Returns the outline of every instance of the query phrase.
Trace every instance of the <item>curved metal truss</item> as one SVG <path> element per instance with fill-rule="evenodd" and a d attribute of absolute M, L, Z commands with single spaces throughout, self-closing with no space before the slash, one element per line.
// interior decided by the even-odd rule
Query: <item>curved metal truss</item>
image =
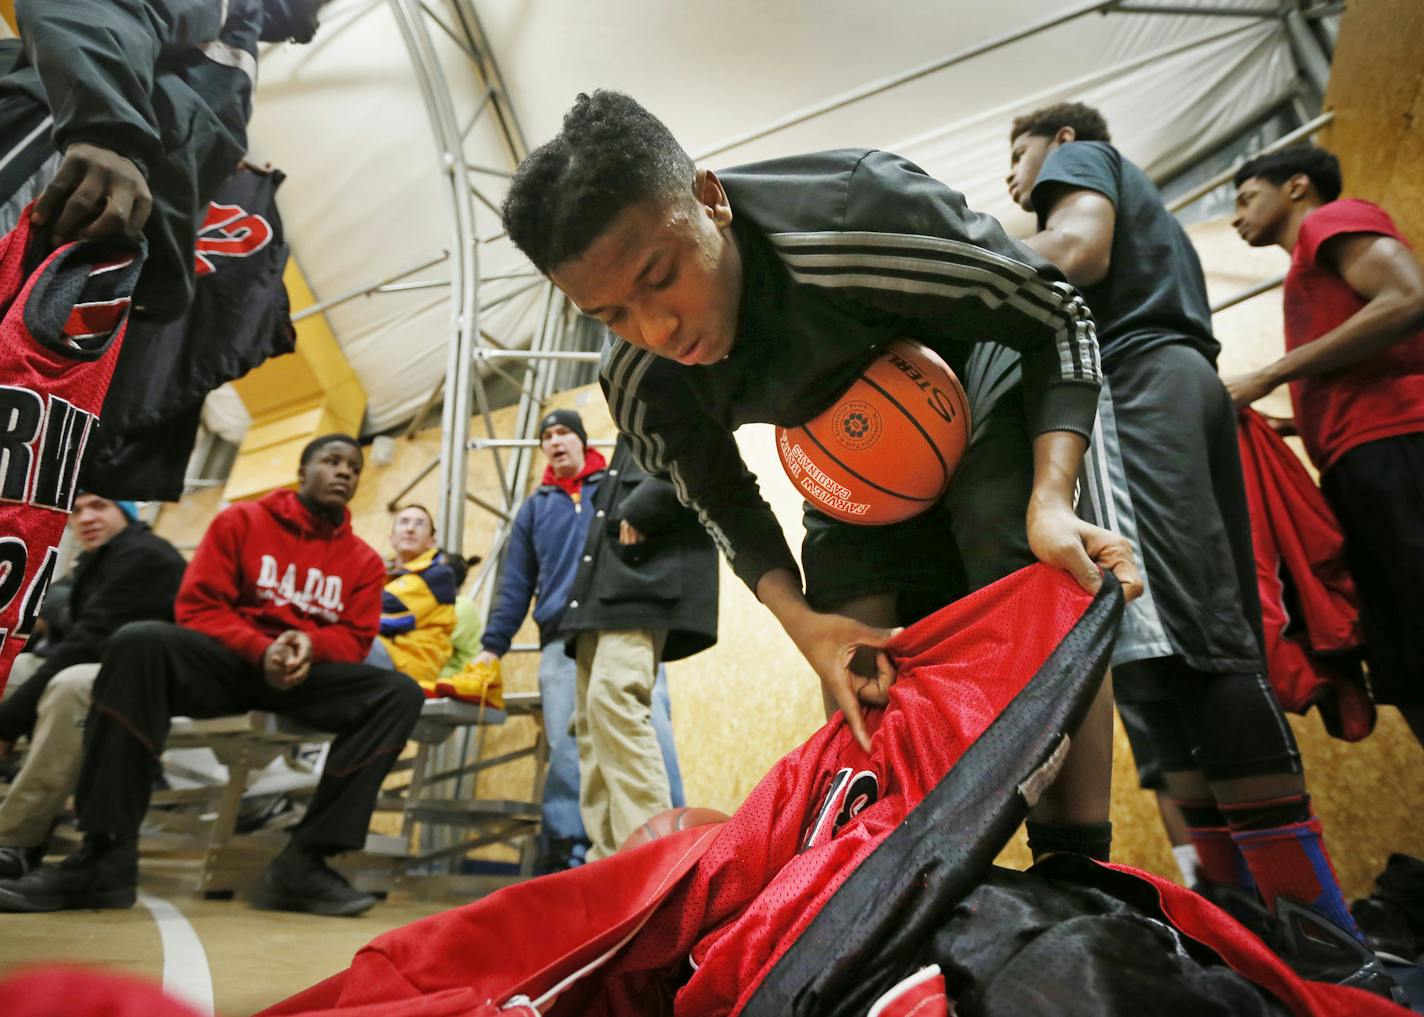
<path fill-rule="evenodd" d="M 472 0 L 385 0 L 398 26 L 430 120 L 438 164 L 450 210 L 449 250 L 376 285 L 358 288 L 307 310 L 309 314 L 359 296 L 431 285 L 448 285 L 451 297 L 447 373 L 410 426 L 418 427 L 431 407 L 442 401 L 441 455 L 413 478 L 392 504 L 433 471 L 439 469 L 438 537 L 442 547 L 463 551 L 465 507 L 470 504 L 496 515 L 500 523 L 471 596 L 479 597 L 493 571 L 524 483 L 543 401 L 554 391 L 561 361 L 592 362 L 598 355 L 569 348 L 577 342 L 566 300 L 533 270 L 481 275 L 481 246 L 503 239 L 502 232 L 481 237 L 476 229 L 475 204 L 497 211 L 497 205 L 476 178 L 508 178 L 528 148 Z M 481 311 L 541 287 L 540 319 L 526 350 L 523 341 L 502 341 L 481 327 Z M 473 113 L 461 124 L 434 36 L 444 34 L 474 72 L 481 88 Z M 466 490 L 467 455 L 472 449 L 493 455 L 501 480 L 496 502 Z M 498 168 L 472 161 L 465 150 L 472 130 L 483 117 L 493 121 L 508 165 Z M 520 392 L 513 435 L 497 437 L 487 382 L 498 376 Z M 397 282 L 417 271 L 447 262 L 448 283 Z M 468 430 L 473 408 L 483 417 L 486 438 L 470 441 Z M 528 281 L 485 298 L 487 284 L 521 279 Z M 511 360 L 522 362 L 523 371 L 500 366 Z"/>

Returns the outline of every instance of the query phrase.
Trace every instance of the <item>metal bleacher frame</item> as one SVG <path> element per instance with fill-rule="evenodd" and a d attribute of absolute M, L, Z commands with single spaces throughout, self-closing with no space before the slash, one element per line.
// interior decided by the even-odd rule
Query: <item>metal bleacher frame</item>
<path fill-rule="evenodd" d="M 512 693 L 501 711 L 442 698 L 427 701 L 412 736 L 417 753 L 397 767 L 410 775 L 404 783 L 387 783 L 377 809 L 402 813 L 402 832 L 397 836 L 370 834 L 364 851 L 340 858 L 338 865 L 360 885 L 385 891 L 440 860 L 456 858 L 474 849 L 505 841 L 523 843 L 517 879 L 531 875 L 546 752 L 542 733 L 529 746 L 488 759 L 480 758 L 484 732 L 514 716 L 538 716 L 538 693 Z M 332 736 L 303 726 L 281 715 L 255 711 L 205 720 L 175 718 L 167 748 L 209 747 L 228 772 L 226 781 L 199 788 L 157 792 L 146 824 L 145 855 L 202 853 L 194 891 L 203 896 L 226 896 L 252 890 L 268 860 L 285 844 L 285 829 L 301 812 L 292 812 L 286 821 L 250 834 L 236 834 L 238 816 L 250 776 L 297 745 L 330 740 Z M 532 755 L 536 770 L 528 800 L 501 800 L 440 794 L 443 787 Z M 437 850 L 410 852 L 411 835 L 421 823 L 462 829 L 464 836 Z M 441 770 L 436 752 L 452 735 L 464 730 L 474 731 L 472 762 Z"/>

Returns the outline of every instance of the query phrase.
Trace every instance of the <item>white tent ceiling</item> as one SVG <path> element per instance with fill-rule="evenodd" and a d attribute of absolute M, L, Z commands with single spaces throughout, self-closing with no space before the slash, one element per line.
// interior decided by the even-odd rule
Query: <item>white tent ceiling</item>
<path fill-rule="evenodd" d="M 696 7 L 656 0 L 545 1 L 477 0 L 475 4 L 525 137 L 532 147 L 552 136 L 576 92 L 602 86 L 626 90 L 663 118 L 693 154 L 865 85 L 1084 5 L 1056 0 L 903 0 L 892 5 L 834 0 L 732 0 Z M 1022 234 L 1030 225 L 1003 191 L 1011 116 L 1055 100 L 1080 99 L 1103 109 L 1124 152 L 1159 178 L 1211 151 L 1293 95 L 1297 74 L 1284 26 L 1276 19 L 1116 13 L 1083 17 L 712 156 L 706 163 L 716 167 L 803 150 L 864 145 L 898 150 Z M 288 173 L 280 201 L 291 246 L 319 300 L 380 282 L 450 247 L 450 214 L 426 109 L 393 15 L 383 0 L 334 0 L 314 45 L 277 47 L 262 56 L 251 152 Z M 436 288 L 361 298 L 329 310 L 329 320 L 370 396 L 368 430 L 386 429 L 409 417 L 444 375 L 450 325 L 448 291 Z M 435 38 L 459 122 L 468 122 L 484 93 L 473 67 L 438 29 Z M 537 292 L 530 291 L 481 317 L 481 327 L 506 341 L 532 329 Z M 508 170 L 511 160 L 490 116 L 482 116 L 467 136 L 466 157 L 474 163 Z M 507 243 L 481 244 L 481 273 L 508 273 L 527 267 Z M 500 230 L 495 214 L 477 203 L 477 232 L 486 237 Z M 502 178 L 476 174 L 475 184 L 496 202 L 503 193 Z M 526 284 L 513 278 L 483 285 L 483 300 Z M 1209 0 L 1211 8 L 1259 9 L 1266 0 Z M 412 280 L 445 279 L 444 265 L 411 275 Z M 427 0 L 429 8 L 449 19 L 444 0 Z"/>

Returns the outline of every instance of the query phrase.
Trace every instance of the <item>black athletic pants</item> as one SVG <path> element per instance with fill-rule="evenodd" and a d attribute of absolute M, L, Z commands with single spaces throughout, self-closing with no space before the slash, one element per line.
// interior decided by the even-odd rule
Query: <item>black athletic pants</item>
<path fill-rule="evenodd" d="M 336 734 L 319 784 L 305 817 L 293 832 L 293 841 L 310 850 L 326 854 L 363 848 L 378 790 L 413 730 L 425 698 L 419 686 L 403 674 L 360 663 L 314 663 L 304 683 L 282 691 L 267 685 L 260 669 L 204 634 L 166 622 L 139 622 L 122 627 L 111 639 L 93 693 L 94 702 L 85 733 L 85 757 L 76 793 L 77 810 L 83 830 L 117 836 L 135 835 L 146 811 L 173 715 L 207 718 L 258 709 L 283 714 L 314 728 Z"/>
<path fill-rule="evenodd" d="M 1359 592 L 1371 694 L 1377 703 L 1408 707 L 1424 705 L 1424 545 L 1420 509 L 1424 501 L 1424 431 L 1371 441 L 1345 452 L 1321 477 L 1321 488 L 1339 520 L 1346 537 L 1346 560 Z"/>

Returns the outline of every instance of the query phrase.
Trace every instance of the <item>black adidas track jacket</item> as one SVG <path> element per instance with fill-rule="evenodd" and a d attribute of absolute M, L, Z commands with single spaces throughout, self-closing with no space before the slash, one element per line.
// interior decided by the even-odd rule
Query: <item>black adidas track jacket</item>
<path fill-rule="evenodd" d="M 719 175 L 729 196 L 745 271 L 738 334 L 732 353 L 717 365 L 688 367 L 611 337 L 602 356 L 601 381 L 616 425 L 630 436 L 636 457 L 650 473 L 669 477 L 683 502 L 693 507 L 739 577 L 754 590 L 760 577 L 774 568 L 797 569 L 779 525 L 743 462 L 731 432 L 743 423 L 801 424 L 828 407 L 875 354 L 896 337 L 911 336 L 938 351 L 962 377 L 972 345 L 991 340 L 1021 353 L 1026 405 L 1032 434 L 1058 429 L 1089 435 L 1102 377 L 1093 322 L 1080 296 L 1051 264 L 1007 236 L 994 218 L 970 211 L 963 197 L 901 157 L 881 151 L 839 150 L 791 157 L 740 167 Z"/>

